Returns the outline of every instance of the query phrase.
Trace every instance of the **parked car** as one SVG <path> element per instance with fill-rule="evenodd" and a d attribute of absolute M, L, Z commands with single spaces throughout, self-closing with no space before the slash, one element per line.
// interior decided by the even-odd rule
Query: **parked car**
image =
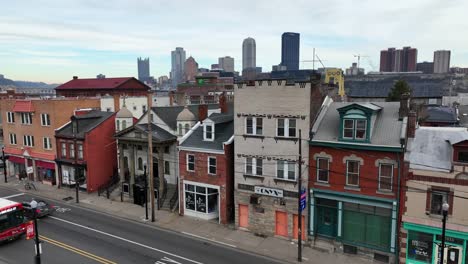
<path fill-rule="evenodd" d="M 36 210 L 37 214 L 37 217 L 43 217 L 48 215 L 52 213 L 52 209 L 50 205 L 46 202 L 42 200 L 36 200 L 37 204 Z M 25 214 L 25 216 L 29 219 L 33 219 L 34 217 L 34 212 L 32 208 L 31 207 L 31 202 L 22 202 Z"/>

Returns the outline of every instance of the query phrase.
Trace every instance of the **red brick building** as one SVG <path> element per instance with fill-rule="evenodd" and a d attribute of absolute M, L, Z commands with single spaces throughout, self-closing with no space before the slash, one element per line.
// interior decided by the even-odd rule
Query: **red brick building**
<path fill-rule="evenodd" d="M 340 252 L 341 248 L 345 253 L 360 254 L 372 253 L 374 258 L 390 263 L 396 258 L 398 235 L 398 197 L 401 192 L 401 183 L 406 136 L 407 118 L 403 116 L 409 110 L 398 103 L 391 102 L 367 103 L 331 103 L 326 100 L 312 130 L 309 152 L 309 171 L 310 205 L 309 234 L 316 240 L 322 238 L 333 239 L 332 246 Z"/>
<path fill-rule="evenodd" d="M 79 182 L 80 188 L 89 192 L 93 192 L 110 181 L 113 176 L 117 177 L 117 156 L 115 140 L 113 136 L 115 132 L 115 113 L 94 110 L 85 113 L 85 112 L 72 116 L 71 121 L 61 128 L 56 131 L 57 157 L 56 161 L 59 168 L 59 186 L 75 186 L 76 182 Z"/>
<path fill-rule="evenodd" d="M 151 88 L 133 77 L 109 78 L 81 79 L 74 75 L 73 79 L 55 88 L 57 96 L 74 97 L 89 97 L 109 95 L 114 96 L 126 95 L 129 96 L 146 96 Z"/>
<path fill-rule="evenodd" d="M 61 127 L 70 120 L 70 116 L 74 115 L 75 111 L 82 108 L 99 108 L 100 104 L 99 99 L 91 98 L 66 98 L 44 99 L 35 98 L 26 100 L 2 99 L 0 106 L 0 112 L 3 122 L 5 153 L 10 156 L 7 165 L 7 172 L 9 176 L 28 175 L 30 179 L 48 184 L 55 185 L 57 181 L 57 169 L 55 161 L 56 155 L 56 146 L 54 138 L 55 130 Z"/>
<path fill-rule="evenodd" d="M 205 219 L 219 219 L 219 223 L 226 224 L 233 220 L 234 214 L 233 188 L 234 180 L 234 150 L 233 146 L 234 132 L 233 114 L 219 113 L 213 113 L 201 123 L 203 124 L 198 123 L 181 139 L 179 147 L 179 188 L 180 214 L 193 216 Z"/>

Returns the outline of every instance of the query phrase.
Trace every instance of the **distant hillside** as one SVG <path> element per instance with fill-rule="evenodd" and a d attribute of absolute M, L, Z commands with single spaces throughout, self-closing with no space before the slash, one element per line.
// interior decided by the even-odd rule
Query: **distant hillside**
<path fill-rule="evenodd" d="M 48 88 L 52 89 L 58 86 L 60 84 L 49 84 L 42 82 L 38 82 L 20 81 L 14 81 L 15 85 L 16 86 L 22 88 Z"/>
<path fill-rule="evenodd" d="M 9 79 L 1 78 L 0 81 L 0 85 L 5 86 L 9 85 L 14 86 L 16 86 L 16 83 L 13 81 Z"/>

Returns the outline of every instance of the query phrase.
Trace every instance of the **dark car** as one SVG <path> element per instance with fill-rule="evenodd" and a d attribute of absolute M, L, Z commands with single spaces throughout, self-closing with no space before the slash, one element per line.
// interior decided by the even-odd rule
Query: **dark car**
<path fill-rule="evenodd" d="M 48 215 L 51 214 L 52 210 L 51 206 L 46 202 L 42 200 L 36 200 L 37 204 L 36 213 L 37 213 L 37 217 L 43 217 Z M 25 215 L 28 219 L 33 219 L 34 217 L 34 212 L 32 208 L 31 207 L 31 202 L 23 202 L 22 204 L 24 209 Z"/>

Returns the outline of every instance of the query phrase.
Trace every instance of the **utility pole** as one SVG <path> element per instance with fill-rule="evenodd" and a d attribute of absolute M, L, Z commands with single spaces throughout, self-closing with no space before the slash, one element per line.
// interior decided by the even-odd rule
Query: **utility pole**
<path fill-rule="evenodd" d="M 152 124 L 151 115 L 152 109 L 151 111 L 152 105 L 152 92 L 148 90 L 147 102 L 148 106 L 147 110 L 148 132 L 148 169 L 150 197 L 151 207 L 151 222 L 155 222 L 155 201 L 154 188 L 153 167 L 153 157 L 152 136 Z"/>
<path fill-rule="evenodd" d="M 6 159 L 4 149 L 4 147 L 2 147 L 2 158 L 3 164 L 4 178 L 4 182 L 7 183 L 7 176 L 6 163 Z"/>
<path fill-rule="evenodd" d="M 144 194 L 145 202 L 145 220 L 146 220 L 150 219 L 148 217 L 148 188 L 147 171 L 147 165 L 144 165 L 144 177 L 145 181 L 144 184 L 145 196 Z"/>
<path fill-rule="evenodd" d="M 298 169 L 299 173 L 298 180 L 298 261 L 302 263 L 302 205 L 301 201 L 302 195 L 302 146 L 301 129 L 299 129 L 299 140 L 298 138 L 299 146 L 299 150 Z"/>

